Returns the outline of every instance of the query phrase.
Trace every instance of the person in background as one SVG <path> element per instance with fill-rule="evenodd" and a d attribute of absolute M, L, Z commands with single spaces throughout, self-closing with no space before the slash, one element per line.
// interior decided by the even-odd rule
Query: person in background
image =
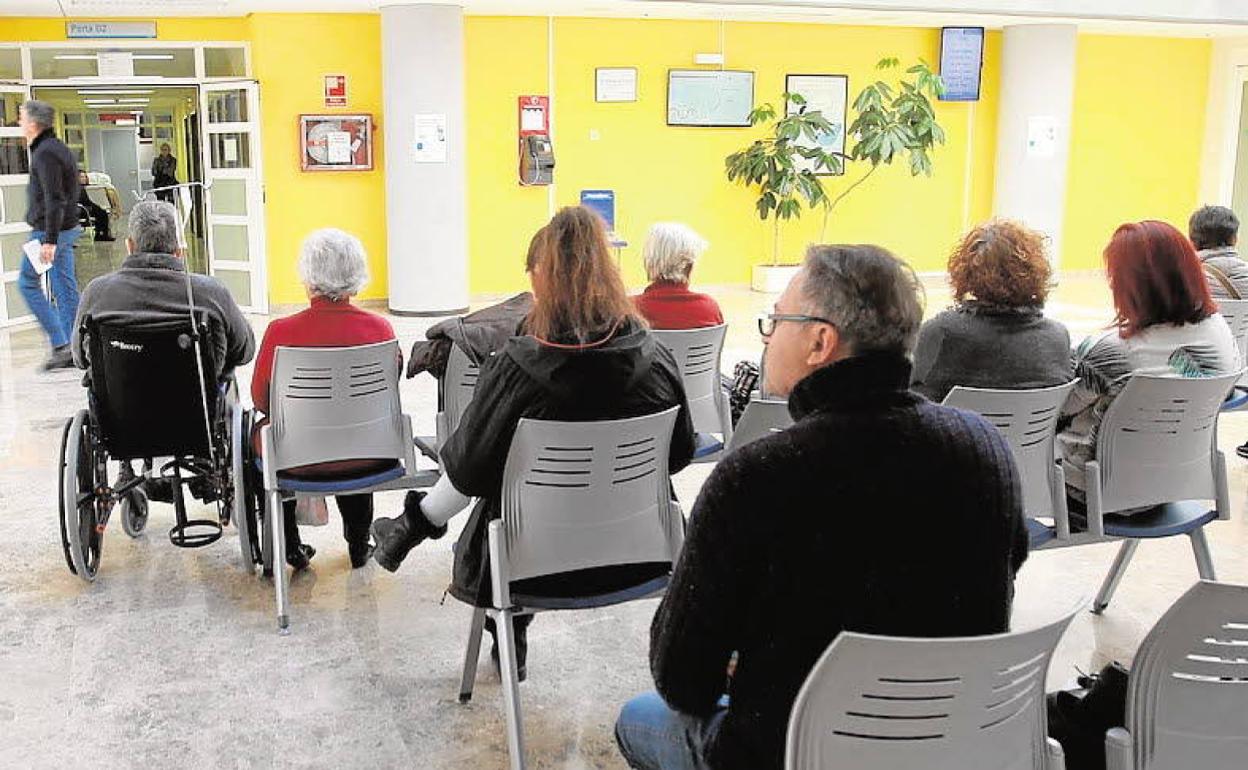
<path fill-rule="evenodd" d="M 715 300 L 708 295 L 691 291 L 689 285 L 692 271 L 697 260 L 708 246 L 707 242 L 688 226 L 676 223 L 657 223 L 650 228 L 643 249 L 643 259 L 649 285 L 642 293 L 633 298 L 638 310 L 653 329 L 680 330 L 715 326 L 725 323 L 722 314 Z"/>
<path fill-rule="evenodd" d="M 373 526 L 376 562 L 395 572 L 411 550 L 426 539 L 443 537 L 449 520 L 467 507 L 472 497 L 479 499 L 456 545 L 451 595 L 477 607 L 489 606 L 492 597 L 487 542 L 488 524 L 501 516 L 503 472 L 510 445 L 520 419 L 591 421 L 637 417 L 680 407 L 670 446 L 669 467 L 673 474 L 688 465 L 694 450 L 693 430 L 679 370 L 672 354 L 654 340 L 630 300 L 611 255 L 603 220 L 588 208 L 577 206 L 562 209 L 542 230 L 529 251 L 526 263 L 535 303 L 522 325 L 523 335 L 512 337 L 503 349 L 483 362 L 474 395 L 459 425 L 441 450 L 442 476 L 430 492 L 409 491 L 400 517 L 378 519 Z M 513 591 L 533 595 L 583 596 L 605 593 L 668 573 L 669 563 L 585 570 L 513 583 Z M 528 615 L 515 620 L 519 675 L 525 677 Z M 491 657 L 499 660 L 496 637 Z"/>
<path fill-rule="evenodd" d="M 252 399 L 258 413 L 268 414 L 273 365 L 277 347 L 345 347 L 371 344 L 395 339 L 395 332 L 387 319 L 352 305 L 351 299 L 367 284 L 368 274 L 365 250 L 358 238 L 341 230 L 328 228 L 312 232 L 303 243 L 298 262 L 298 271 L 309 300 L 309 307 L 291 316 L 274 320 L 267 327 L 257 358 L 251 386 Z M 359 568 L 366 564 L 371 554 L 369 532 L 373 516 L 373 498 L 371 493 L 335 496 L 352 567 Z M 362 459 L 321 464 L 291 469 L 283 472 L 301 478 L 332 478 L 376 472 L 394 465 L 393 461 Z M 284 504 L 288 564 L 297 570 L 306 568 L 315 553 L 314 547 L 302 543 L 295 518 L 295 500 L 287 500 Z M 258 424 L 253 440 L 259 453 L 259 428 Z"/>
<path fill-rule="evenodd" d="M 30 168 L 26 222 L 33 230 L 31 237 L 40 243 L 39 261 L 50 266 L 46 272 L 55 306 L 44 294 L 39 273 L 29 259 L 23 257 L 20 261 L 18 286 L 24 300 L 48 337 L 51 352 L 41 366 L 44 371 L 74 367 L 70 343 L 78 310 L 79 294 L 74 265 L 74 245 L 83 232 L 78 223 L 78 182 L 77 163 L 72 153 L 54 134 L 55 111 L 48 103 L 29 99 L 19 109 L 19 124 L 30 149 Z"/>
<path fill-rule="evenodd" d="M 1069 334 L 1064 325 L 1042 314 L 1051 283 L 1051 270 L 1045 251 L 1043 236 L 1011 220 L 994 220 L 975 227 L 963 237 L 947 263 L 954 307 L 931 318 L 921 327 L 914 353 L 913 389 L 939 403 L 955 385 L 999 389 L 1027 389 L 1060 385 L 1072 380 L 1072 368 Z"/>
<path fill-rule="evenodd" d="M 171 146 L 167 143 L 161 143 L 159 155 L 153 159 L 151 171 L 153 178 L 153 188 L 160 188 L 179 184 L 176 177 L 177 167 L 177 158 L 171 154 Z M 174 190 L 165 190 L 156 193 L 158 198 L 172 203 L 174 199 Z"/>
<path fill-rule="evenodd" d="M 1108 279 L 1116 315 L 1111 329 L 1083 341 L 1075 350 L 1075 372 L 1078 382 L 1064 406 L 1058 425 L 1057 443 L 1072 504 L 1072 515 L 1083 510 L 1086 462 L 1096 458 L 1098 428 L 1109 406 L 1133 374 L 1203 377 L 1229 373 L 1239 370 L 1239 356 L 1235 341 L 1225 320 L 1218 314 L 1192 243 L 1170 224 L 1151 220 L 1124 224 L 1116 230 L 1104 253 Z"/>
<path fill-rule="evenodd" d="M 80 170 L 78 174 L 79 186 L 79 194 L 78 201 L 79 205 L 86 209 L 90 216 L 95 229 L 94 240 L 107 242 L 115 240 L 110 233 L 111 224 L 109 212 L 98 205 L 89 197 L 87 189 L 89 184 L 88 175 L 85 171 Z"/>
<path fill-rule="evenodd" d="M 1248 263 L 1239 257 L 1236 251 L 1239 222 L 1236 215 L 1231 209 L 1221 206 L 1203 206 L 1191 215 L 1188 227 L 1189 237 L 1197 251 L 1213 299 L 1248 299 Z"/>
<path fill-rule="evenodd" d="M 737 449 L 716 465 L 693 507 L 684 548 L 651 627 L 650 665 L 657 690 L 625 704 L 615 726 L 617 742 L 630 767 L 642 770 L 778 770 L 783 766 L 786 728 L 792 704 L 812 666 L 843 629 L 872 634 L 932 637 L 992 634 L 1008 630 L 1014 577 L 1028 552 L 1018 476 L 1008 444 L 995 428 L 978 415 L 931 403 L 909 390 L 910 354 L 922 317 L 917 277 L 907 265 L 877 246 L 816 245 L 777 302 L 773 313 L 761 320 L 767 391 L 786 397 L 795 425 Z"/>

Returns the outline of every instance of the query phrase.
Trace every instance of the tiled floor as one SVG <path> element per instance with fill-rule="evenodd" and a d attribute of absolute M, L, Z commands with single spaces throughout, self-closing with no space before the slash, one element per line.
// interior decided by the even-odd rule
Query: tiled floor
<path fill-rule="evenodd" d="M 420 547 L 396 576 L 375 568 L 350 571 L 337 523 L 304 534 L 319 551 L 312 568 L 292 581 L 294 634 L 282 638 L 274 633 L 272 584 L 241 569 L 234 532 L 204 550 L 178 551 L 163 536 L 172 521 L 172 508 L 154 505 L 147 535 L 134 541 L 110 526 L 99 579 L 89 586 L 65 570 L 57 531 L 55 482 L 61 425 L 86 399 L 77 374 L 36 375 L 44 344 L 34 328 L 0 331 L 0 708 L 0 768 L 252 767 L 505 768 L 507 757 L 497 676 L 483 659 L 476 699 L 465 707 L 455 701 L 470 612 L 442 594 L 451 570 L 450 538 Z M 650 686 L 645 654 L 652 601 L 592 612 L 543 616 L 532 626 L 529 681 L 521 687 L 531 768 L 623 768 L 610 732 L 617 708 L 626 698 Z M 1196 577 L 1185 540 L 1143 544 L 1112 607 L 1103 618 L 1081 613 L 1065 639 L 1049 680 L 1053 685 L 1109 658 L 1127 660 L 1154 620 Z M 1019 576 L 1016 625 L 1043 620 L 1096 590 L 1116 547 L 1103 545 L 1033 555 Z M 1215 560 L 1223 579 L 1248 583 L 1248 527 L 1244 522 L 1245 463 L 1231 455 L 1229 462 L 1235 519 L 1210 527 Z M 1069 275 L 1054 294 L 1052 313 L 1071 325 L 1073 338 L 1098 329 L 1108 319 L 1107 292 L 1097 276 Z M 716 290 L 732 327 L 723 366 L 760 350 L 752 319 L 773 300 L 735 287 Z M 421 432 L 432 432 L 435 389 L 429 378 L 403 382 L 405 404 Z M 1222 419 L 1221 444 L 1228 451 L 1248 434 L 1248 419 L 1233 414 Z M 691 502 L 709 467 L 696 465 L 675 480 L 680 498 Z M 429 321 L 393 318 L 405 346 L 422 334 Z M 947 292 L 931 280 L 929 313 L 947 305 Z M 397 494 L 382 495 L 377 510 L 388 515 L 398 507 Z M 863 544 L 886 552 L 890 543 Z M 267 319 L 253 319 L 259 334 Z"/>

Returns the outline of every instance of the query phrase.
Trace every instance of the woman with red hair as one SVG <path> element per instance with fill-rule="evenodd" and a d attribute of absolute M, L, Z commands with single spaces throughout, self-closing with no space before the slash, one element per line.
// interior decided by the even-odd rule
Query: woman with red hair
<path fill-rule="evenodd" d="M 1239 367 L 1236 343 L 1225 320 L 1218 314 L 1194 247 L 1183 234 L 1165 222 L 1151 220 L 1120 225 L 1103 253 L 1116 315 L 1111 329 L 1083 341 L 1075 351 L 1075 373 L 1079 382 L 1063 409 L 1058 443 L 1069 489 L 1076 500 L 1082 500 L 1085 484 L 1084 465 L 1095 458 L 1097 429 L 1110 404 L 1133 374 L 1203 377 L 1235 372 Z"/>

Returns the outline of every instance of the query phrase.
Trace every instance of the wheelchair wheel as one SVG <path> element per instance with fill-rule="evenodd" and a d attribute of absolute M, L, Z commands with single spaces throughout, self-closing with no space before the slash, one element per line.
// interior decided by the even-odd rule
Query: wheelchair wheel
<path fill-rule="evenodd" d="M 123 529 L 131 538 L 137 538 L 142 534 L 147 524 L 149 509 L 149 502 L 146 494 L 141 487 L 136 487 L 125 494 L 120 504 L 120 511 Z"/>
<path fill-rule="evenodd" d="M 256 508 L 255 491 L 249 482 L 254 476 L 251 466 L 252 454 L 250 450 L 251 414 L 236 402 L 232 406 L 230 443 L 232 494 L 232 519 L 238 531 L 241 555 L 245 566 L 252 568 L 262 561 Z"/>
<path fill-rule="evenodd" d="M 98 569 L 102 548 L 103 535 L 102 528 L 98 526 L 97 477 L 100 469 L 95 460 L 90 431 L 90 419 L 87 410 L 80 410 L 70 421 L 66 431 L 60 467 L 60 506 L 63 541 L 72 563 L 73 572 L 89 582 L 94 580 Z"/>

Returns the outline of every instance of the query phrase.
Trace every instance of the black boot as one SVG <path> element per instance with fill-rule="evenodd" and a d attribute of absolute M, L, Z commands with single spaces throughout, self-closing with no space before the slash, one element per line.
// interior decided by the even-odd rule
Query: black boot
<path fill-rule="evenodd" d="M 409 491 L 406 496 L 403 513 L 397 517 L 376 519 L 373 523 L 371 529 L 375 543 L 373 558 L 381 567 L 391 572 L 396 571 L 410 550 L 426 539 L 438 539 L 445 535 L 447 530 L 447 526 L 436 527 L 426 518 L 420 508 L 420 502 L 425 497 L 425 493 L 417 491 Z"/>
<path fill-rule="evenodd" d="M 533 619 L 533 615 L 512 615 L 512 624 L 515 640 L 518 681 L 523 682 L 527 679 L 527 629 Z M 484 628 L 492 637 L 491 659 L 501 673 L 501 668 L 496 626 L 493 619 L 487 616 Z"/>

